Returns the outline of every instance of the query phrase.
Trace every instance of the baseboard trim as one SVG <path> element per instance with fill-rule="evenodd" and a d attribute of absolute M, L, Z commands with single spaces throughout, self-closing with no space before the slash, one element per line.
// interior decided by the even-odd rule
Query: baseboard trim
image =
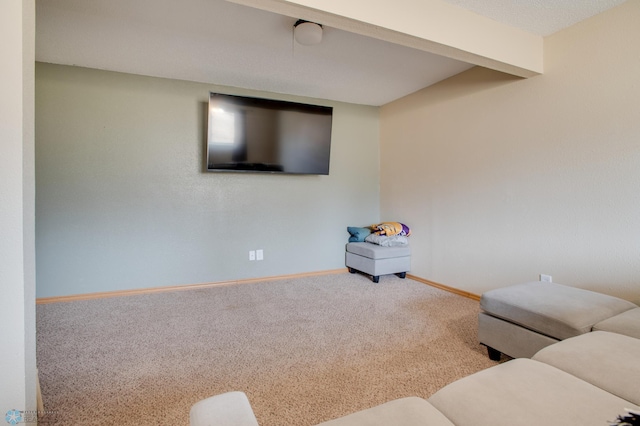
<path fill-rule="evenodd" d="M 196 284 L 125 290 L 71 295 L 40 298 L 36 298 L 36 304 L 45 304 L 76 301 L 136 295 L 169 292 L 210 288 L 221 286 L 256 283 L 257 282 L 272 281 L 305 277 L 326 275 L 344 273 L 348 271 L 344 268 L 339 269 L 296 274 L 226 281 Z M 407 278 L 441 289 L 479 302 L 481 296 L 461 290 L 439 283 L 410 274 L 406 274 Z"/>
<path fill-rule="evenodd" d="M 442 284 L 409 274 L 407 274 L 407 278 L 409 278 L 422 283 L 444 290 L 454 294 L 462 296 L 476 301 L 480 301 L 480 295 L 479 295 L 461 290 Z"/>
<path fill-rule="evenodd" d="M 91 293 L 63 296 L 57 296 L 41 298 L 36 298 L 36 305 L 45 304 L 76 301 L 136 295 L 169 292 L 198 289 L 212 288 L 213 287 L 261 282 L 297 278 L 326 275 L 342 273 L 348 272 L 345 267 L 340 269 L 330 270 L 296 274 L 266 277 L 207 283 L 147 288 L 115 291 Z"/>

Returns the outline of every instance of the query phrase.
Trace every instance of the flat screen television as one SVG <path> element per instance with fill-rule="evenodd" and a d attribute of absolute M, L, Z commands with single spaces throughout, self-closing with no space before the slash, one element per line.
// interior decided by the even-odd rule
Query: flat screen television
<path fill-rule="evenodd" d="M 258 172 L 300 174 L 329 175 L 329 170 L 333 108 L 329 107 L 278 100 L 222 94 L 211 92 L 209 98 L 207 144 L 206 158 L 208 171 L 217 172 Z"/>

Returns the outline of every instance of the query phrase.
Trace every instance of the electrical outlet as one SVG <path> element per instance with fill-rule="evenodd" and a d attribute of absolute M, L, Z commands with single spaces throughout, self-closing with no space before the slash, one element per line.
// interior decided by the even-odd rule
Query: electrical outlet
<path fill-rule="evenodd" d="M 252 261 L 256 260 L 256 252 L 254 250 L 250 250 L 252 251 L 249 251 L 249 260 Z"/>
<path fill-rule="evenodd" d="M 259 262 L 260 261 L 264 259 L 264 254 L 263 249 L 260 249 L 256 250 L 256 258 Z"/>
<path fill-rule="evenodd" d="M 540 281 L 545 282 L 552 282 L 552 275 L 540 274 Z"/>

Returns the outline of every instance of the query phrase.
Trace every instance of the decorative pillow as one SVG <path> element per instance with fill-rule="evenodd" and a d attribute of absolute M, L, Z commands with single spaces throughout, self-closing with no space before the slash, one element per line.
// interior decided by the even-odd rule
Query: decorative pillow
<path fill-rule="evenodd" d="M 411 236 L 411 230 L 407 225 L 397 222 L 385 222 L 377 224 L 371 225 L 372 231 L 379 235 L 394 236 L 392 235 Z"/>
<path fill-rule="evenodd" d="M 371 234 L 365 238 L 365 241 L 371 243 L 386 247 L 408 245 L 408 237 L 399 235 L 389 236 L 390 237 L 383 235 Z"/>
<path fill-rule="evenodd" d="M 370 228 L 352 227 L 347 227 L 347 229 L 350 235 L 349 242 L 364 242 L 366 237 L 371 234 L 371 232 Z"/>

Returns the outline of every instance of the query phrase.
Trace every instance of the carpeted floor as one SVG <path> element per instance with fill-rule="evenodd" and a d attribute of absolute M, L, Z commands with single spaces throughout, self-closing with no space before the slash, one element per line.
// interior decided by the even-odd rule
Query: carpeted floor
<path fill-rule="evenodd" d="M 261 425 L 311 425 L 397 398 L 414 395 L 427 397 L 454 380 L 493 365 L 476 339 L 478 302 L 407 279 L 384 275 L 376 285 L 365 276 L 346 273 L 203 289 L 51 304 L 37 305 L 37 358 L 45 409 L 54 412 L 43 418 L 43 424 L 78 425 L 188 425 L 190 405 L 208 396 L 234 390 L 246 392 Z"/>

